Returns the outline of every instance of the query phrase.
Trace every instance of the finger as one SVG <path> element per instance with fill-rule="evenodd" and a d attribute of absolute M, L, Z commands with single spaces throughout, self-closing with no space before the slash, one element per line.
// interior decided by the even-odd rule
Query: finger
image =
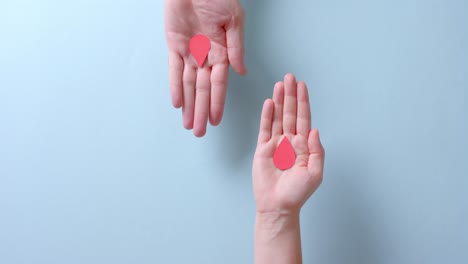
<path fill-rule="evenodd" d="M 266 143 L 271 137 L 272 133 L 272 126 L 274 107 L 274 102 L 270 99 L 266 99 L 263 106 L 262 112 L 259 131 L 258 144 L 262 143 Z"/>
<path fill-rule="evenodd" d="M 310 174 L 316 177 L 319 176 L 321 177 L 323 174 L 324 159 L 325 153 L 324 149 L 320 141 L 318 129 L 312 129 L 309 134 L 308 139 L 309 156 L 308 165 L 308 170 Z"/>
<path fill-rule="evenodd" d="M 283 133 L 295 134 L 296 126 L 296 121 L 297 115 L 296 117 L 297 109 L 296 110 L 297 102 L 297 86 L 295 78 L 293 74 L 287 74 L 284 79 L 285 87 L 285 97 L 284 101 L 283 120 Z"/>
<path fill-rule="evenodd" d="M 189 65 L 185 65 L 183 73 L 183 95 L 184 93 L 183 101 L 184 101 L 182 110 L 183 112 L 183 124 L 186 129 L 192 129 L 193 127 L 194 118 L 195 96 L 196 71 L 196 69 Z"/>
<path fill-rule="evenodd" d="M 244 21 L 245 17 L 243 9 L 240 7 L 239 15 L 233 18 L 231 22 L 228 26 L 226 30 L 226 36 L 228 55 L 229 62 L 235 71 L 239 74 L 243 75 L 247 73 L 247 71 L 244 60 Z"/>
<path fill-rule="evenodd" d="M 272 127 L 272 131 L 273 135 L 281 135 L 283 132 L 283 124 L 282 126 L 283 118 L 283 112 L 284 90 L 284 83 L 282 82 L 277 82 L 274 87 L 273 97 L 274 107 L 274 117 Z"/>
<path fill-rule="evenodd" d="M 174 52 L 169 52 L 169 79 L 170 91 L 173 107 L 180 108 L 183 104 L 183 78 L 184 64 L 183 60 L 180 55 Z"/>
<path fill-rule="evenodd" d="M 210 96 L 210 92 L 211 88 L 210 81 L 211 69 L 207 68 L 199 68 L 197 73 L 196 88 L 195 102 L 194 125 L 194 136 L 201 137 L 205 135 L 208 119 L 209 114 Z"/>
<path fill-rule="evenodd" d="M 217 126 L 221 121 L 223 114 L 225 102 L 226 93 L 227 89 L 228 73 L 229 67 L 227 64 L 221 64 L 213 66 L 211 74 L 211 89 L 210 108 L 210 112 L 209 116 L 211 125 Z"/>
<path fill-rule="evenodd" d="M 299 82 L 297 90 L 297 119 L 296 130 L 297 134 L 303 135 L 307 139 L 311 126 L 311 114 L 310 109 L 309 98 L 307 88 L 305 82 Z"/>

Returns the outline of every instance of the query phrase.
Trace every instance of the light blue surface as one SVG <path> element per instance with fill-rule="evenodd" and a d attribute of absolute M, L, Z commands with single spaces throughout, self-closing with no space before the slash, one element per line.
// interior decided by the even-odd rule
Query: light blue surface
<path fill-rule="evenodd" d="M 37 1 L 1 0 L 0 5 L 0 264 L 32 263 L 252 263 L 254 208 L 250 174 L 261 104 L 271 94 L 273 83 L 290 71 L 309 84 L 315 127 L 319 127 L 327 153 L 324 183 L 302 211 L 302 234 L 305 263 L 468 263 L 468 144 L 466 92 L 468 88 L 468 4 L 465 0 L 321 1 L 244 1 L 247 17 L 246 41 L 249 76 L 241 78 L 231 74 L 225 117 L 220 127 L 210 128 L 206 137 L 198 139 L 182 128 L 181 113 L 170 106 L 167 75 L 167 52 L 163 30 L 163 1 Z"/>

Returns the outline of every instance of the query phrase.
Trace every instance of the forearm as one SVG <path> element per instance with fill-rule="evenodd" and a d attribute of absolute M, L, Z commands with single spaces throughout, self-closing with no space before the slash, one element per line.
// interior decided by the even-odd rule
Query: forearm
<path fill-rule="evenodd" d="M 255 264 L 298 264 L 302 263 L 300 229 L 299 212 L 294 214 L 284 213 L 275 213 L 263 214 L 257 213 L 255 227 Z"/>

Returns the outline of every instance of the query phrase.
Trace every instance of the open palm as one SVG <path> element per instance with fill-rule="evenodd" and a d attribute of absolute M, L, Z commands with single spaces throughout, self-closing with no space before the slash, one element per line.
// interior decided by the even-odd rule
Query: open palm
<path fill-rule="evenodd" d="M 183 124 L 186 129 L 193 129 L 196 136 L 204 136 L 209 118 L 211 125 L 218 125 L 222 118 L 227 88 L 229 64 L 233 66 L 234 70 L 240 74 L 245 74 L 243 38 L 244 12 L 238 0 L 166 0 L 165 7 L 165 26 L 166 36 L 169 52 L 169 79 L 172 102 L 174 106 L 178 108 L 182 107 L 183 115 Z M 195 34 L 203 34 L 211 40 L 211 49 L 205 62 L 200 68 L 189 52 L 189 41 Z"/>
<path fill-rule="evenodd" d="M 324 152 L 316 129 L 311 129 L 311 115 L 307 88 L 304 82 L 296 83 L 295 77 L 291 74 L 287 74 L 283 82 L 276 83 L 272 100 L 267 98 L 263 107 L 258 142 L 253 164 L 253 181 L 255 198 L 258 212 L 298 211 L 320 184 L 323 176 Z M 273 155 L 278 145 L 285 136 L 289 139 L 296 153 L 296 161 L 292 168 L 282 171 L 273 164 Z"/>

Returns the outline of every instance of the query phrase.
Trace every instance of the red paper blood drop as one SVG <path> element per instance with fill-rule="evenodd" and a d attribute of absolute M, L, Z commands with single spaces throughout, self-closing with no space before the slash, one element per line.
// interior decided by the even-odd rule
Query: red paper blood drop
<path fill-rule="evenodd" d="M 290 168 L 294 165 L 296 157 L 296 156 L 295 152 L 290 142 L 286 136 L 285 136 L 278 146 L 273 156 L 273 160 L 276 167 L 281 170 L 285 170 Z"/>
<path fill-rule="evenodd" d="M 201 67 L 207 57 L 209 51 L 211 47 L 210 40 L 205 36 L 201 34 L 198 34 L 193 37 L 190 41 L 189 45 L 190 51 L 195 59 L 198 65 Z"/>

